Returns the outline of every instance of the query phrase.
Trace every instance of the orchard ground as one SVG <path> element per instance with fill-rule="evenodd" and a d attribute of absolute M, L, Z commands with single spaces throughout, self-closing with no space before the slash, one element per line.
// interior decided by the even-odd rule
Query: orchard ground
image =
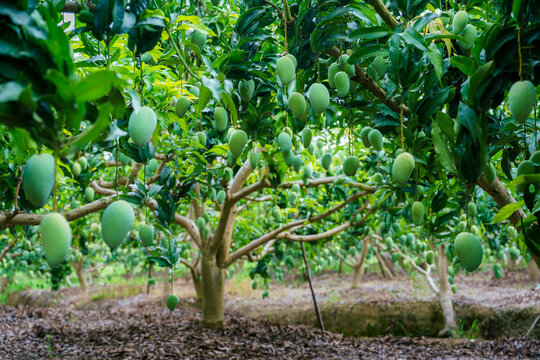
<path fill-rule="evenodd" d="M 437 339 L 432 337 L 442 325 L 442 315 L 437 301 L 421 278 L 382 279 L 379 274 L 367 273 L 360 289 L 350 289 L 351 276 L 347 274 L 327 273 L 314 277 L 314 284 L 327 332 L 318 330 L 308 286 L 299 272 L 294 279 L 290 276 L 281 283 L 271 282 L 267 298 L 262 296 L 266 289 L 252 290 L 251 280 L 238 273 L 228 280 L 225 302 L 227 326 L 217 331 L 202 329 L 198 326 L 199 311 L 193 307 L 195 295 L 191 279 L 183 276 L 174 282 L 174 292 L 180 296 L 180 306 L 173 313 L 161 306 L 162 284 L 158 282 L 146 296 L 146 285 L 136 278 L 126 285 L 94 285 L 85 292 L 77 288 L 64 288 L 52 296 L 48 290 L 28 290 L 11 294 L 7 299 L 8 304 L 27 304 L 14 307 L 9 305 L 0 307 L 0 332 L 6 336 L 0 341 L 0 353 L 7 358 L 67 358 L 145 358 L 361 358 L 380 359 L 407 358 L 536 359 L 540 354 L 540 329 L 538 325 L 525 337 L 533 322 L 540 314 L 540 288 L 528 281 L 526 271 L 506 272 L 502 279 L 494 280 L 491 271 L 457 276 L 458 292 L 454 297 L 459 326 L 454 339 Z"/>

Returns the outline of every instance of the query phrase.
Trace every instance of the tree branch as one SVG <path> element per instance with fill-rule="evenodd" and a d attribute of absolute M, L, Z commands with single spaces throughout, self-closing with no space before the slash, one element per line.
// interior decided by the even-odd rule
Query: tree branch
<path fill-rule="evenodd" d="M 376 11 L 385 23 L 393 30 L 398 26 L 398 23 L 394 17 L 381 1 L 382 0 L 367 0 Z"/>

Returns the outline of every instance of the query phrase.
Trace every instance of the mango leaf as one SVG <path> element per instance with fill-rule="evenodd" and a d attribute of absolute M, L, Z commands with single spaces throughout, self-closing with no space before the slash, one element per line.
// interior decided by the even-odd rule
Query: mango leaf
<path fill-rule="evenodd" d="M 450 151 L 447 146 L 446 141 L 442 137 L 440 128 L 433 122 L 433 127 L 431 133 L 435 150 L 438 156 L 442 166 L 448 171 L 454 174 L 457 174 L 457 169 L 452 161 Z"/>
<path fill-rule="evenodd" d="M 507 219 L 516 211 L 520 209 L 521 209 L 524 204 L 524 200 L 520 200 L 519 202 L 508 204 L 501 208 L 497 214 L 496 214 L 490 224 L 494 224 L 499 223 Z"/>
<path fill-rule="evenodd" d="M 495 69 L 493 60 L 489 62 L 482 65 L 470 76 L 468 86 L 467 93 L 467 97 L 470 103 L 474 103 L 475 96 L 477 92 L 479 86 L 486 77 Z"/>
<path fill-rule="evenodd" d="M 442 77 L 442 56 L 435 43 L 431 43 L 429 47 L 429 51 L 427 53 L 431 63 L 434 67 L 436 74 L 440 81 Z"/>
<path fill-rule="evenodd" d="M 362 62 L 366 58 L 378 56 L 388 56 L 389 53 L 387 45 L 371 45 L 362 47 L 351 55 L 348 61 L 348 63 L 352 64 L 356 64 Z"/>
<path fill-rule="evenodd" d="M 78 83 L 75 89 L 75 95 L 80 102 L 93 101 L 98 99 L 108 94 L 113 86 L 121 86 L 127 84 L 113 71 L 104 70 L 92 73 Z"/>
<path fill-rule="evenodd" d="M 371 27 L 361 28 L 354 31 L 350 34 L 349 38 L 352 42 L 352 40 L 371 40 L 380 38 L 388 35 L 389 33 L 388 29 L 384 27 L 380 26 L 373 26 Z"/>
<path fill-rule="evenodd" d="M 513 179 L 511 183 L 510 182 L 509 187 L 513 187 L 520 184 L 533 183 L 540 183 L 540 174 L 522 174 Z"/>
<path fill-rule="evenodd" d="M 212 95 L 211 91 L 203 84 L 202 83 L 199 89 L 199 98 L 197 106 L 197 113 L 200 114 L 204 109 L 208 103 Z"/>
<path fill-rule="evenodd" d="M 407 27 L 403 33 L 399 33 L 400 36 L 408 43 L 416 47 L 422 51 L 424 52 L 428 52 L 429 51 L 426 43 L 424 39 L 420 33 L 413 28 L 411 27 Z"/>
<path fill-rule="evenodd" d="M 436 116 L 436 118 L 437 124 L 444 134 L 450 139 L 454 142 L 455 138 L 454 130 L 453 125 L 454 127 L 454 123 L 449 115 L 446 114 L 441 111 L 437 111 Z"/>
<path fill-rule="evenodd" d="M 470 58 L 460 55 L 455 55 L 450 58 L 450 64 L 457 68 L 463 73 L 468 76 L 471 76 L 472 72 L 473 64 L 473 60 Z"/>

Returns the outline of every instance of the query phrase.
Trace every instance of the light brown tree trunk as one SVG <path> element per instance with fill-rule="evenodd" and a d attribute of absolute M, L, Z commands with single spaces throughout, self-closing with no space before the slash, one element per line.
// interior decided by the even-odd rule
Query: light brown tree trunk
<path fill-rule="evenodd" d="M 359 266 L 358 267 L 354 267 L 353 270 L 354 270 L 353 275 L 352 288 L 360 288 L 363 275 L 363 267 Z"/>
<path fill-rule="evenodd" d="M 225 275 L 224 270 L 218 267 L 216 256 L 207 254 L 203 251 L 201 262 L 202 288 L 202 302 L 201 327 L 215 329 L 223 327 L 224 321 L 224 283 Z"/>
<path fill-rule="evenodd" d="M 510 256 L 508 256 L 508 260 L 507 262 L 509 271 L 517 271 L 519 266 L 519 264 L 521 261 L 521 257 L 517 258 L 519 259 L 514 259 Z"/>
<path fill-rule="evenodd" d="M 163 284 L 162 291 L 162 306 L 166 307 L 166 302 L 167 298 L 170 294 L 170 286 L 169 279 L 168 268 L 164 268 L 162 275 Z"/>
<path fill-rule="evenodd" d="M 197 308 L 201 308 L 202 304 L 202 297 L 203 297 L 202 293 L 202 289 L 201 272 L 197 269 L 190 269 L 191 274 L 194 286 L 196 292 L 196 296 L 195 305 Z"/>
<path fill-rule="evenodd" d="M 534 260 L 532 258 L 528 263 L 528 267 L 529 281 L 535 283 L 538 281 L 538 268 Z"/>
<path fill-rule="evenodd" d="M 439 299 L 443 314 L 444 320 L 444 327 L 438 334 L 439 337 L 448 336 L 450 330 L 456 327 L 456 321 L 455 314 L 453 309 L 452 294 L 448 280 L 447 261 L 444 245 L 440 245 L 438 253 L 438 266 L 439 288 Z"/>
<path fill-rule="evenodd" d="M 84 258 L 81 258 L 81 260 L 77 262 L 78 261 L 72 261 L 71 264 L 74 269 L 79 282 L 82 289 L 86 289 L 87 287 L 86 275 L 84 270 L 83 265 Z"/>

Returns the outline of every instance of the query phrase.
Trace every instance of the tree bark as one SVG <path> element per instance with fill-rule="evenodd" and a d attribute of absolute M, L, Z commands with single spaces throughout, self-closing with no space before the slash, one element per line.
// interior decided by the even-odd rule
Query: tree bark
<path fill-rule="evenodd" d="M 353 270 L 353 275 L 352 288 L 360 288 L 361 286 L 361 282 L 363 275 L 363 267 L 354 267 Z"/>
<path fill-rule="evenodd" d="M 215 255 L 210 255 L 207 251 L 203 251 L 201 262 L 202 288 L 202 306 L 201 321 L 200 323 L 203 328 L 217 329 L 223 327 L 224 323 L 224 284 L 225 274 L 224 270 L 218 267 L 217 260 Z"/>
<path fill-rule="evenodd" d="M 455 328 L 457 324 L 453 307 L 452 296 L 450 285 L 448 281 L 447 262 L 444 245 L 440 245 L 438 253 L 438 265 L 439 287 L 439 301 L 442 309 L 444 320 L 444 327 L 438 334 L 439 337 L 444 337 L 449 335 L 451 329 Z"/>
<path fill-rule="evenodd" d="M 71 264 L 74 269 L 79 282 L 82 289 L 86 289 L 87 288 L 87 284 L 85 272 L 83 266 L 84 258 L 82 258 L 79 262 L 75 261 L 72 261 Z"/>
<path fill-rule="evenodd" d="M 191 274 L 193 281 L 194 287 L 196 292 L 196 296 L 195 305 L 197 308 L 201 308 L 203 295 L 202 294 L 202 288 L 201 273 L 198 269 L 194 268 L 196 269 L 190 269 Z"/>

